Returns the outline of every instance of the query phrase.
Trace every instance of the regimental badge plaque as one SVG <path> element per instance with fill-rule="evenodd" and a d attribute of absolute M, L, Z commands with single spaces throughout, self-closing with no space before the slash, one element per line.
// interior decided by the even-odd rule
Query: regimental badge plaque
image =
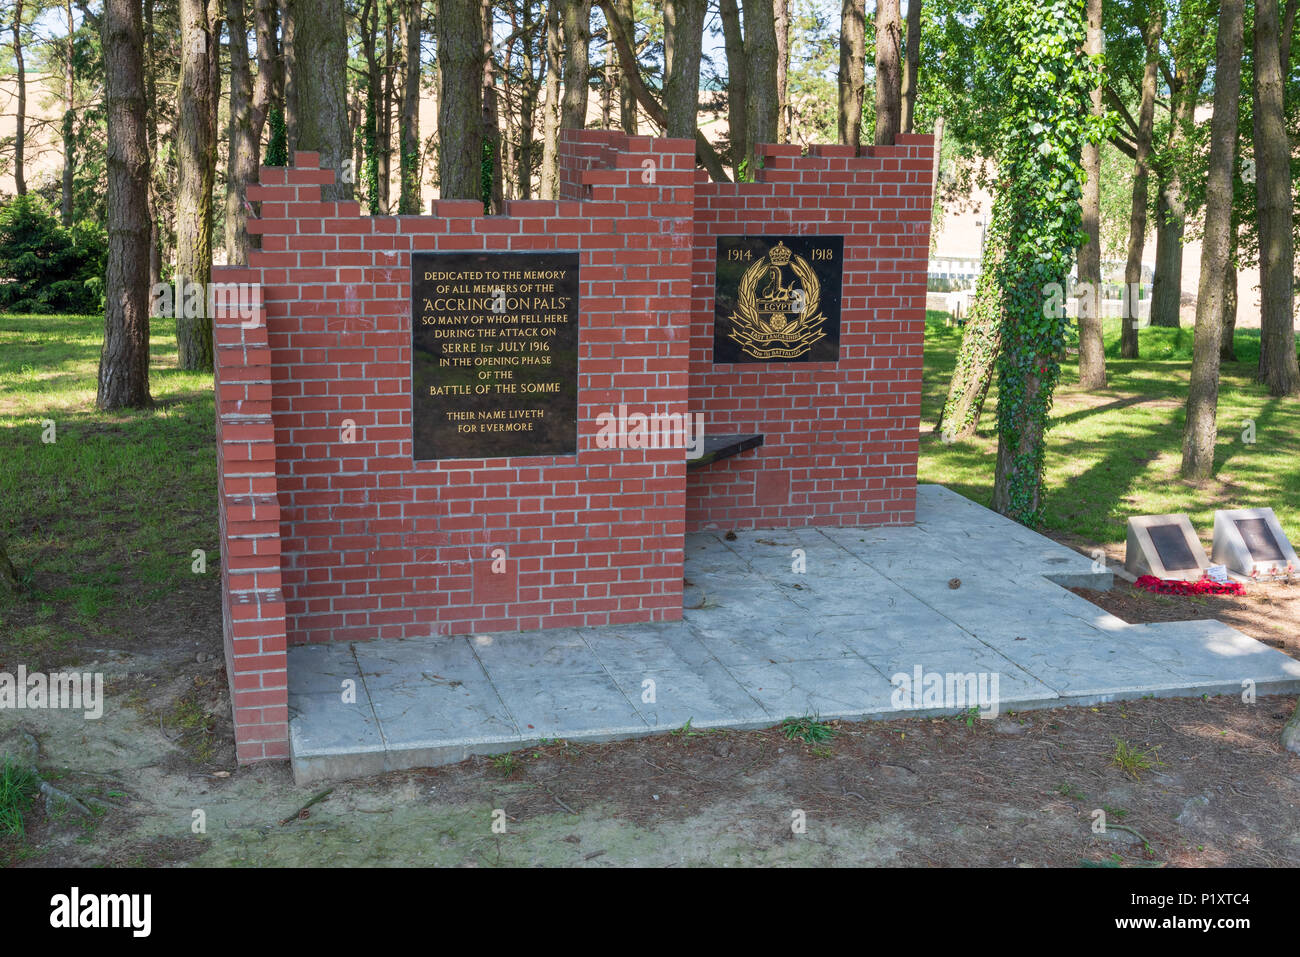
<path fill-rule="evenodd" d="M 836 362 L 839 357 L 840 312 L 842 288 L 843 237 L 780 236 L 718 237 L 716 262 L 714 363 Z"/>

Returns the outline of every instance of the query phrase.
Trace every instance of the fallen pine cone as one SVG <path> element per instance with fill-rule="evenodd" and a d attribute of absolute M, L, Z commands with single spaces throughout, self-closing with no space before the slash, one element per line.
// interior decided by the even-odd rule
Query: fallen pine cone
<path fill-rule="evenodd" d="M 950 589 L 957 589 L 961 587 L 961 580 L 958 578 L 953 578 L 949 580 L 948 585 Z"/>

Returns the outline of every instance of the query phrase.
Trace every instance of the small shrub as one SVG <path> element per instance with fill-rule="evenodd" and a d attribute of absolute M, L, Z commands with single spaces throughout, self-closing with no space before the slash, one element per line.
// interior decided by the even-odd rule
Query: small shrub
<path fill-rule="evenodd" d="M 44 314 L 65 312 L 91 313 L 103 308 L 103 277 L 106 265 L 107 241 L 103 228 L 87 220 L 67 228 L 62 226 L 47 201 L 33 193 L 15 198 L 0 206 L 0 310 Z"/>

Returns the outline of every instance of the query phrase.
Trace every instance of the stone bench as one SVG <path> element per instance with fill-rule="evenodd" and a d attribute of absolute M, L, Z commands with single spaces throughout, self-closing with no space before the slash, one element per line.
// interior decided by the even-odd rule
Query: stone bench
<path fill-rule="evenodd" d="M 715 462 L 763 445 L 764 438 L 763 434 L 728 434 L 726 435 L 705 435 L 701 456 L 687 460 L 687 470 L 702 468 Z"/>

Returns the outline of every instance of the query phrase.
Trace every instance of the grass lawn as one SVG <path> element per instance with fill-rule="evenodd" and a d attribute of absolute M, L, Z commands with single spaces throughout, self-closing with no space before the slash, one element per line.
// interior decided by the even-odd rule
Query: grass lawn
<path fill-rule="evenodd" d="M 1044 530 L 1101 544 L 1123 542 L 1129 515 L 1186 512 L 1208 548 L 1213 531 L 1213 512 L 1220 508 L 1273 507 L 1292 542 L 1300 541 L 1300 398 L 1274 399 L 1252 379 L 1259 352 L 1258 330 L 1238 331 L 1235 342 L 1239 362 L 1223 366 L 1219 401 L 1215 480 L 1199 487 L 1178 478 L 1193 338 L 1192 329 L 1141 328 L 1139 360 L 1119 359 L 1119 320 L 1113 320 L 1105 329 L 1108 388 L 1096 394 L 1079 390 L 1074 360 L 1066 366 L 1056 396 L 1046 458 Z M 927 318 L 919 480 L 946 485 L 983 505 L 990 505 L 996 449 L 996 382 L 992 388 L 975 438 L 947 445 L 933 430 L 946 395 L 960 340 L 960 329 L 943 326 L 944 313 L 931 311 Z M 1248 421 L 1254 423 L 1254 444 L 1242 440 Z"/>
<path fill-rule="evenodd" d="M 134 641 L 154 623 L 160 633 L 213 620 L 218 562 L 212 376 L 177 371 L 174 323 L 154 320 L 150 387 L 156 404 L 148 411 L 102 414 L 93 407 L 102 331 L 100 316 L 0 316 L 0 520 L 14 564 L 29 577 L 33 601 L 17 601 L 0 593 L 0 657 L 45 665 L 75 660 L 79 642 L 119 638 Z M 1300 542 L 1300 401 L 1271 399 L 1251 379 L 1259 334 L 1238 334 L 1239 363 L 1225 368 L 1220 403 L 1219 477 L 1202 488 L 1177 479 L 1192 330 L 1142 329 L 1142 361 L 1119 360 L 1117 323 L 1108 333 L 1110 387 L 1104 393 L 1084 394 L 1072 384 L 1077 376 L 1068 367 L 1057 398 L 1046 469 L 1046 530 L 1100 544 L 1123 541 L 1126 515 L 1186 511 L 1204 538 L 1210 536 L 1214 508 L 1272 505 L 1291 538 Z M 995 386 L 976 439 L 947 446 L 932 431 L 955 360 L 960 331 L 943 326 L 943 313 L 931 312 L 927 325 L 920 480 L 942 483 L 985 505 L 990 502 L 995 445 Z M 207 574 L 192 573 L 193 549 L 206 550 Z M 1241 440 L 1247 419 L 1255 422 L 1255 444 Z M 41 441 L 48 422 L 54 422 L 54 443 Z"/>
<path fill-rule="evenodd" d="M 11 560 L 28 577 L 34 601 L 18 602 L 0 592 L 0 665 L 8 658 L 51 665 L 59 658 L 76 658 L 69 646 L 76 639 L 117 637 L 158 612 L 160 602 L 210 587 L 191 571 L 193 549 L 205 549 L 210 580 L 219 569 L 216 508 L 213 376 L 177 371 L 174 320 L 153 319 L 150 384 L 155 405 L 151 410 L 104 414 L 95 409 L 97 371 L 102 339 L 102 316 L 0 316 L 0 532 L 6 536 Z M 51 422 L 54 442 L 42 441 Z"/>

